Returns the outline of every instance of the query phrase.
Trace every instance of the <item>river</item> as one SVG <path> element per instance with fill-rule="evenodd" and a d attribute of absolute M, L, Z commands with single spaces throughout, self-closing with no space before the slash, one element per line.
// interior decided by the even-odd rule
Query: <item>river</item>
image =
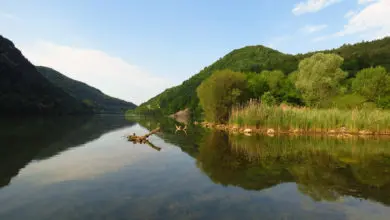
<path fill-rule="evenodd" d="M 1 119 L 0 130 L 0 220 L 89 219 L 298 219 L 387 219 L 390 214 L 390 139 L 360 137 L 341 139 L 330 137 L 282 136 L 252 136 L 232 135 L 189 126 L 186 134 L 181 131 L 175 133 L 174 122 L 167 119 L 127 119 L 121 116 L 95 116 L 89 117 L 33 118 Z M 155 147 L 128 142 L 125 136 L 133 133 L 142 134 L 161 126 L 162 132 L 151 137 L 150 141 Z"/>

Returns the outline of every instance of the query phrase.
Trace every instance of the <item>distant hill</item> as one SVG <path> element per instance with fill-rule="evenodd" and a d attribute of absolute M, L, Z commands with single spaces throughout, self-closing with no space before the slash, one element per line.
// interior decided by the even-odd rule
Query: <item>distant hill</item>
<path fill-rule="evenodd" d="M 84 103 L 93 108 L 94 112 L 99 113 L 115 113 L 124 112 L 127 110 L 136 108 L 135 104 L 111 97 L 105 94 L 99 90 L 82 82 L 72 79 L 51 68 L 40 66 L 36 66 L 37 70 L 52 83 L 65 91 L 74 97 L 78 100 Z"/>
<path fill-rule="evenodd" d="M 216 70 L 229 69 L 236 71 L 247 72 L 260 72 L 264 70 L 282 70 L 285 74 L 289 74 L 297 69 L 300 60 L 310 56 L 316 52 L 312 52 L 304 54 L 291 55 L 282 53 L 278 51 L 260 45 L 258 46 L 249 46 L 239 49 L 234 50 L 187 80 L 180 85 L 168 89 L 139 106 L 136 110 L 142 112 L 146 110 L 151 111 L 156 110 L 168 115 L 184 109 L 189 108 L 193 110 L 197 110 L 199 101 L 196 94 L 196 88 Z M 382 39 L 369 42 L 364 42 L 352 45 L 344 45 L 340 48 L 317 52 L 333 53 L 339 54 L 345 59 L 342 68 L 349 73 L 350 77 L 355 75 L 358 71 L 364 68 L 380 65 L 385 67 L 390 72 L 390 37 Z"/>
<path fill-rule="evenodd" d="M 92 110 L 86 105 L 79 101 L 51 83 L 44 77 L 37 70 L 23 55 L 14 45 L 11 41 L 0 35 L 0 114 L 22 114 L 26 115 L 31 114 L 54 115 L 73 114 L 92 113 Z"/>

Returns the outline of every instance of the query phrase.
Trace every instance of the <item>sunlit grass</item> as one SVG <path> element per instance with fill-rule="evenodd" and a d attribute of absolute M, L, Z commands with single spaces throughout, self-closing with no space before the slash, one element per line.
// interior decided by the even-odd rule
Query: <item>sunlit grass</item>
<path fill-rule="evenodd" d="M 390 111 L 380 110 L 376 109 L 372 110 L 364 109 L 343 110 L 334 108 L 330 109 L 317 109 L 304 107 L 300 108 L 284 106 L 285 107 L 275 106 L 267 106 L 255 101 L 251 101 L 246 105 L 233 108 L 231 114 L 229 121 L 230 124 L 235 124 L 243 127 L 245 126 L 261 128 L 271 128 L 285 131 L 298 129 L 305 132 L 327 132 L 335 129 L 346 128 L 348 132 L 358 132 L 363 130 L 377 133 L 390 134 Z"/>

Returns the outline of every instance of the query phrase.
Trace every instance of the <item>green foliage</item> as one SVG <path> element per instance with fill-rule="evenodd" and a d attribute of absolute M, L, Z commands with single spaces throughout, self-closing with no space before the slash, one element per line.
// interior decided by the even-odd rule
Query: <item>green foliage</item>
<path fill-rule="evenodd" d="M 377 67 L 373 68 L 367 68 L 362 70 L 358 72 L 355 79 L 352 84 L 353 91 L 358 93 L 366 98 L 371 101 L 375 101 L 382 96 L 390 93 L 390 75 L 384 67 Z"/>
<path fill-rule="evenodd" d="M 250 73 L 247 75 L 248 81 L 248 89 L 252 98 L 257 98 L 262 96 L 265 92 L 269 90 L 269 87 L 266 79 L 263 75 L 256 73 Z"/>
<path fill-rule="evenodd" d="M 340 81 L 345 78 L 347 74 L 341 70 L 340 66 L 341 66 L 343 62 L 343 58 L 337 55 L 320 53 L 317 53 L 312 56 L 301 61 L 299 65 L 296 82 L 296 87 L 301 91 L 303 99 L 308 105 L 312 106 L 317 105 L 329 97 L 336 95 L 338 93 L 338 89 L 340 85 Z"/>
<path fill-rule="evenodd" d="M 240 72 L 247 73 L 253 72 L 258 73 L 262 72 L 264 70 L 273 70 L 278 69 L 286 73 L 292 72 L 297 68 L 298 60 L 293 55 L 285 54 L 275 50 L 262 46 L 249 46 L 235 50 L 228 54 L 211 65 L 205 68 L 195 75 L 178 86 L 176 86 L 166 90 L 157 96 L 140 105 L 139 109 L 146 105 L 158 103 L 161 108 L 161 110 L 164 114 L 168 115 L 187 108 L 191 109 L 193 114 L 199 114 L 199 100 L 196 91 L 197 87 L 214 72 L 220 70 L 229 69 Z M 262 94 L 261 90 L 258 94 L 256 92 L 256 97 L 259 98 Z M 197 112 L 193 110 L 197 108 Z"/>
<path fill-rule="evenodd" d="M 270 92 L 275 93 L 279 90 L 281 89 L 285 76 L 283 72 L 279 70 L 276 70 L 272 71 L 262 71 L 261 74 L 266 81 L 268 85 Z"/>
<path fill-rule="evenodd" d="M 365 103 L 366 103 L 367 99 L 357 94 L 349 94 L 345 95 L 341 95 L 333 97 L 326 101 L 322 103 L 321 102 L 322 106 L 320 107 L 328 108 L 332 108 L 332 107 L 340 109 L 348 109 L 363 108 Z"/>
<path fill-rule="evenodd" d="M 350 44 L 346 44 L 339 48 L 330 50 L 320 51 L 304 54 L 300 54 L 296 55 L 297 59 L 301 60 L 304 58 L 309 57 L 315 53 L 322 52 L 327 54 L 331 53 L 333 54 L 337 54 L 344 58 L 344 62 L 341 68 L 345 71 L 349 73 L 349 77 L 354 77 L 357 72 L 365 68 L 369 68 L 373 66 L 381 66 L 385 67 L 390 72 L 390 36 L 379 40 L 367 41 L 351 45 Z"/>
<path fill-rule="evenodd" d="M 276 104 L 276 100 L 271 93 L 272 92 L 266 92 L 262 95 L 261 99 L 261 103 L 268 106 L 272 106 Z"/>
<path fill-rule="evenodd" d="M 247 86 L 245 74 L 228 70 L 222 70 L 214 73 L 211 77 L 206 80 L 198 87 L 197 92 L 198 96 L 200 100 L 200 103 L 204 110 L 205 118 L 210 121 L 215 122 L 224 122 L 228 120 L 229 115 L 231 107 L 235 104 L 242 100 L 243 94 Z"/>
<path fill-rule="evenodd" d="M 296 70 L 300 61 L 313 55 L 318 52 L 294 55 L 284 54 L 279 52 L 262 46 L 250 46 L 235 50 L 228 54 L 178 86 L 166 90 L 159 95 L 142 104 L 139 109 L 146 105 L 158 106 L 163 114 L 168 115 L 184 109 L 188 107 L 196 117 L 202 112 L 199 106 L 199 100 L 196 94 L 196 88 L 216 70 L 229 69 L 236 71 L 247 73 L 248 77 L 248 98 L 254 98 L 259 99 L 265 92 L 271 89 L 264 85 L 266 80 L 261 75 L 261 71 L 268 71 L 279 70 L 288 75 L 287 78 L 280 82 L 280 88 L 271 92 L 278 102 L 285 102 L 297 105 L 303 105 L 302 94 L 295 86 L 298 74 Z M 354 77 L 359 70 L 373 66 L 381 65 L 390 71 L 390 37 L 370 42 L 364 42 L 352 45 L 345 45 L 339 48 L 322 52 L 326 54 L 337 54 L 345 59 L 340 68 L 349 74 L 349 78 Z M 351 91 L 352 79 L 340 80 L 338 87 L 332 92 L 348 95 Z"/>
<path fill-rule="evenodd" d="M 388 96 L 380 97 L 377 102 L 378 107 L 385 109 L 390 109 L 390 95 L 386 95 Z"/>

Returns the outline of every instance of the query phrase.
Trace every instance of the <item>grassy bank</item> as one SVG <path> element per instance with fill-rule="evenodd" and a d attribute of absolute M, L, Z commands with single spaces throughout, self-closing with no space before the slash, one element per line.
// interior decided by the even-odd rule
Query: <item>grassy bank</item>
<path fill-rule="evenodd" d="M 262 105 L 258 102 L 251 102 L 246 105 L 233 108 L 231 114 L 229 121 L 229 125 L 237 125 L 240 127 L 247 127 L 260 129 L 263 128 L 272 128 L 276 131 L 322 132 L 368 133 L 383 134 L 390 134 L 390 111 L 380 110 L 374 110 L 356 109 L 352 110 L 299 108 L 284 106 L 270 106 Z"/>

